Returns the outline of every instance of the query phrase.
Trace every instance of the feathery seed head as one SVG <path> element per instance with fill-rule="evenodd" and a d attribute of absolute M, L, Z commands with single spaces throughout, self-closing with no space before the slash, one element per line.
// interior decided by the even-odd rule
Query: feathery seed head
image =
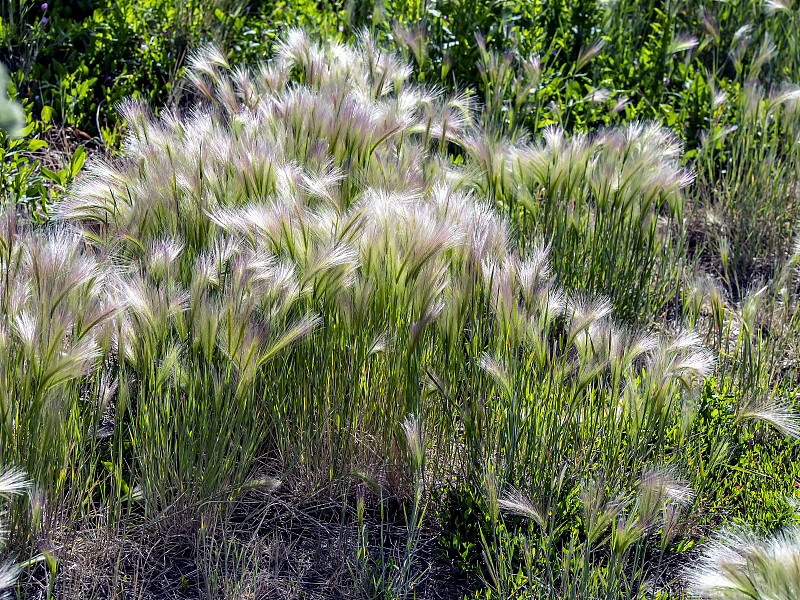
<path fill-rule="evenodd" d="M 787 13 L 791 12 L 792 8 L 792 3 L 787 0 L 765 0 L 763 5 L 764 7 L 764 11 L 769 15 L 774 15 L 778 13 Z"/>
<path fill-rule="evenodd" d="M 30 489 L 31 483 L 26 473 L 22 469 L 14 467 L 3 467 L 0 471 L 0 496 L 9 497 L 25 493 Z"/>
<path fill-rule="evenodd" d="M 770 425 L 789 438 L 796 439 L 800 438 L 800 415 L 790 403 L 776 398 L 761 399 L 757 398 L 749 398 L 739 408 L 736 415 L 736 421 L 749 420 L 759 421 Z"/>
<path fill-rule="evenodd" d="M 750 530 L 724 531 L 706 547 L 703 556 L 694 566 L 687 568 L 685 578 L 692 593 L 703 598 L 718 598 L 722 600 L 736 600 L 748 598 L 769 598 L 777 600 L 789 600 L 800 595 L 800 529 L 792 527 L 765 541 L 758 539 Z"/>
<path fill-rule="evenodd" d="M 164 279 L 168 279 L 175 261 L 179 258 L 185 245 L 173 239 L 162 239 L 152 243 L 148 249 L 147 260 L 148 273 L 157 281 Z"/>
<path fill-rule="evenodd" d="M 665 467 L 658 467 L 650 466 L 645 468 L 639 483 L 639 491 L 637 499 L 637 513 L 643 524 L 647 527 L 653 526 L 657 517 L 667 503 L 671 502 L 683 506 L 689 505 L 694 497 L 694 491 L 684 482 L 677 478 L 673 471 Z"/>
<path fill-rule="evenodd" d="M 588 478 L 581 487 L 579 495 L 581 500 L 581 506 L 588 544 L 592 547 L 602 533 L 609 527 L 620 514 L 624 507 L 619 498 L 607 500 L 602 479 Z"/>
<path fill-rule="evenodd" d="M 569 319 L 569 339 L 574 340 L 578 334 L 588 329 L 592 324 L 597 322 L 609 315 L 612 309 L 610 301 L 605 298 L 590 299 L 578 296 L 567 300 L 566 314 Z"/>
<path fill-rule="evenodd" d="M 639 542 L 646 535 L 646 528 L 633 514 L 629 514 L 628 516 L 617 520 L 611 536 L 611 549 L 613 553 L 619 557 L 624 556 L 630 548 Z"/>
<path fill-rule="evenodd" d="M 424 455 L 424 445 L 422 431 L 421 421 L 419 417 L 409 414 L 403 422 L 401 426 L 405 437 L 406 443 L 412 462 L 412 466 L 415 471 L 419 471 L 423 467 Z"/>
<path fill-rule="evenodd" d="M 504 497 L 498 500 L 498 507 L 504 512 L 512 515 L 519 516 L 532 520 L 539 526 L 542 531 L 546 531 L 547 527 L 547 522 L 543 512 L 524 494 L 519 490 L 515 488 L 511 488 Z"/>
<path fill-rule="evenodd" d="M 511 395 L 512 393 L 511 379 L 505 367 L 496 359 L 487 353 L 483 353 L 481 356 L 480 363 L 481 368 L 495 380 L 502 388 L 506 394 Z"/>

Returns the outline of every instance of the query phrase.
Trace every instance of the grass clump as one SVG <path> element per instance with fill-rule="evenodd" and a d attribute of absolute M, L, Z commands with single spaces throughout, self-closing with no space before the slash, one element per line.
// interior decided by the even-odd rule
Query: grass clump
<path fill-rule="evenodd" d="M 659 123 L 632 122 L 591 135 L 548 128 L 540 138 L 517 124 L 498 125 L 502 106 L 482 110 L 468 96 L 420 84 L 413 69 L 364 32 L 355 44 L 319 43 L 297 28 L 278 41 L 274 58 L 249 68 L 232 66 L 219 48 L 207 46 L 188 59 L 187 104 L 153 115 L 144 103 L 130 100 L 120 108 L 127 129 L 119 157 L 95 157 L 52 210 L 50 225 L 32 228 L 9 207 L 0 234 L 3 316 L 0 390 L 6 417 L 0 425 L 2 462 L 23 464 L 45 504 L 15 509 L 17 548 L 32 555 L 58 539 L 66 550 L 41 573 L 32 570 L 19 589 L 61 593 L 91 587 L 79 572 L 72 581 L 65 572 L 88 538 L 120 549 L 114 577 L 98 577 L 100 596 L 155 595 L 152 563 L 137 559 L 131 575 L 123 547 L 150 548 L 168 567 L 177 594 L 205 597 L 315 593 L 301 565 L 313 561 L 338 593 L 405 598 L 433 594 L 436 540 L 441 530 L 457 534 L 441 548 L 474 578 L 461 591 L 493 598 L 624 598 L 673 593 L 684 553 L 716 515 L 705 515 L 722 476 L 748 469 L 735 453 L 752 435 L 798 437 L 790 371 L 766 371 L 796 331 L 796 257 L 785 258 L 765 288 L 737 304 L 708 278 L 690 286 L 684 212 L 690 193 L 718 177 L 712 170 L 697 183 L 681 161 L 683 145 Z M 21 532 L 38 509 L 42 521 L 28 537 Z M 281 558 L 281 543 L 298 547 L 297 558 Z M 433 519 L 432 497 L 450 506 Z M 774 161 L 784 158 L 775 129 Z"/>
<path fill-rule="evenodd" d="M 764 542 L 746 531 L 724 533 L 704 554 L 700 563 L 690 573 L 691 588 L 704 597 L 728 599 L 760 597 L 791 598 L 798 592 L 797 529 L 790 529 Z"/>

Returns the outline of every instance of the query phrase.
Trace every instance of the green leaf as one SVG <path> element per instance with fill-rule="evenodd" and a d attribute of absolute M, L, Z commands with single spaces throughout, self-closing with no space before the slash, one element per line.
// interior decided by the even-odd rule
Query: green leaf
<path fill-rule="evenodd" d="M 34 139 L 29 141 L 26 149 L 30 152 L 34 152 L 49 145 L 43 140 Z"/>
<path fill-rule="evenodd" d="M 53 182 L 62 186 L 66 184 L 66 173 L 63 169 L 56 172 L 50 170 L 42 166 L 41 170 L 41 174 L 47 179 Z"/>
<path fill-rule="evenodd" d="M 31 122 L 24 128 L 19 132 L 18 131 L 18 136 L 21 137 L 26 137 L 31 134 L 35 126 L 35 123 Z"/>
<path fill-rule="evenodd" d="M 78 173 L 83 166 L 85 162 L 85 153 L 84 146 L 80 145 L 75 151 L 71 159 L 69 167 L 69 180 L 73 179 Z"/>

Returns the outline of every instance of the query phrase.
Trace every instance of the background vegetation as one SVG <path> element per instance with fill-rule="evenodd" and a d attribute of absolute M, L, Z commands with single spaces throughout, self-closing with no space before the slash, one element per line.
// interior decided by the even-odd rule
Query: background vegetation
<path fill-rule="evenodd" d="M 275 597 L 462 598 L 797 598 L 800 592 L 798 514 L 800 420 L 797 415 L 799 314 L 800 30 L 798 7 L 787 1 L 539 1 L 494 0 L 283 2 L 137 0 L 1 1 L 0 58 L 10 77 L 0 82 L 0 303 L 0 488 L 8 530 L 0 586 L 19 598 L 270 598 Z"/>

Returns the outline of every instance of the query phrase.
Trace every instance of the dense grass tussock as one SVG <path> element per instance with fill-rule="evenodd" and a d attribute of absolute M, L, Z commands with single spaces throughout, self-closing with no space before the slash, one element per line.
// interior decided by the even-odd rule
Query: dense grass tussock
<path fill-rule="evenodd" d="M 666 303 L 659 296 L 681 276 L 668 262 L 683 220 L 684 189 L 693 179 L 680 165 L 680 145 L 657 125 L 636 123 L 584 138 L 549 128 L 542 140 L 508 139 L 481 125 L 470 99 L 414 84 L 409 67 L 363 36 L 357 46 L 318 45 L 296 30 L 279 45 L 275 59 L 254 69 L 231 68 L 213 47 L 194 55 L 189 81 L 199 102 L 185 112 L 167 111 L 158 120 L 135 101 L 121 108 L 128 128 L 121 158 L 96 162 L 56 207 L 51 229 L 33 231 L 6 210 L 0 235 L 2 290 L 2 460 L 24 465 L 46 502 L 35 532 L 25 536 L 29 514 L 20 510 L 14 532 L 20 544 L 49 536 L 91 511 L 116 524 L 135 523 L 162 536 L 191 535 L 240 495 L 292 481 L 315 487 L 357 479 L 409 497 L 406 541 L 390 568 L 372 556 L 366 541 L 348 558 L 358 591 L 369 583 L 403 598 L 424 573 L 414 561 L 427 502 L 455 476 L 465 481 L 487 512 L 480 533 L 483 578 L 499 598 L 525 591 L 535 597 L 626 597 L 664 585 L 670 550 L 691 524 L 701 498 L 731 451 L 725 432 L 702 430 L 696 394 L 715 363 L 698 335 L 683 329 L 655 334 L 642 326 Z M 797 436 L 797 418 L 784 404 L 747 404 L 737 408 L 737 422 L 757 418 Z"/>
<path fill-rule="evenodd" d="M 766 542 L 747 531 L 723 533 L 704 554 L 699 565 L 689 573 L 692 592 L 705 597 L 712 596 L 727 600 L 750 598 L 773 598 L 782 600 L 796 597 L 800 592 L 800 541 L 796 527 L 778 534 Z"/>

